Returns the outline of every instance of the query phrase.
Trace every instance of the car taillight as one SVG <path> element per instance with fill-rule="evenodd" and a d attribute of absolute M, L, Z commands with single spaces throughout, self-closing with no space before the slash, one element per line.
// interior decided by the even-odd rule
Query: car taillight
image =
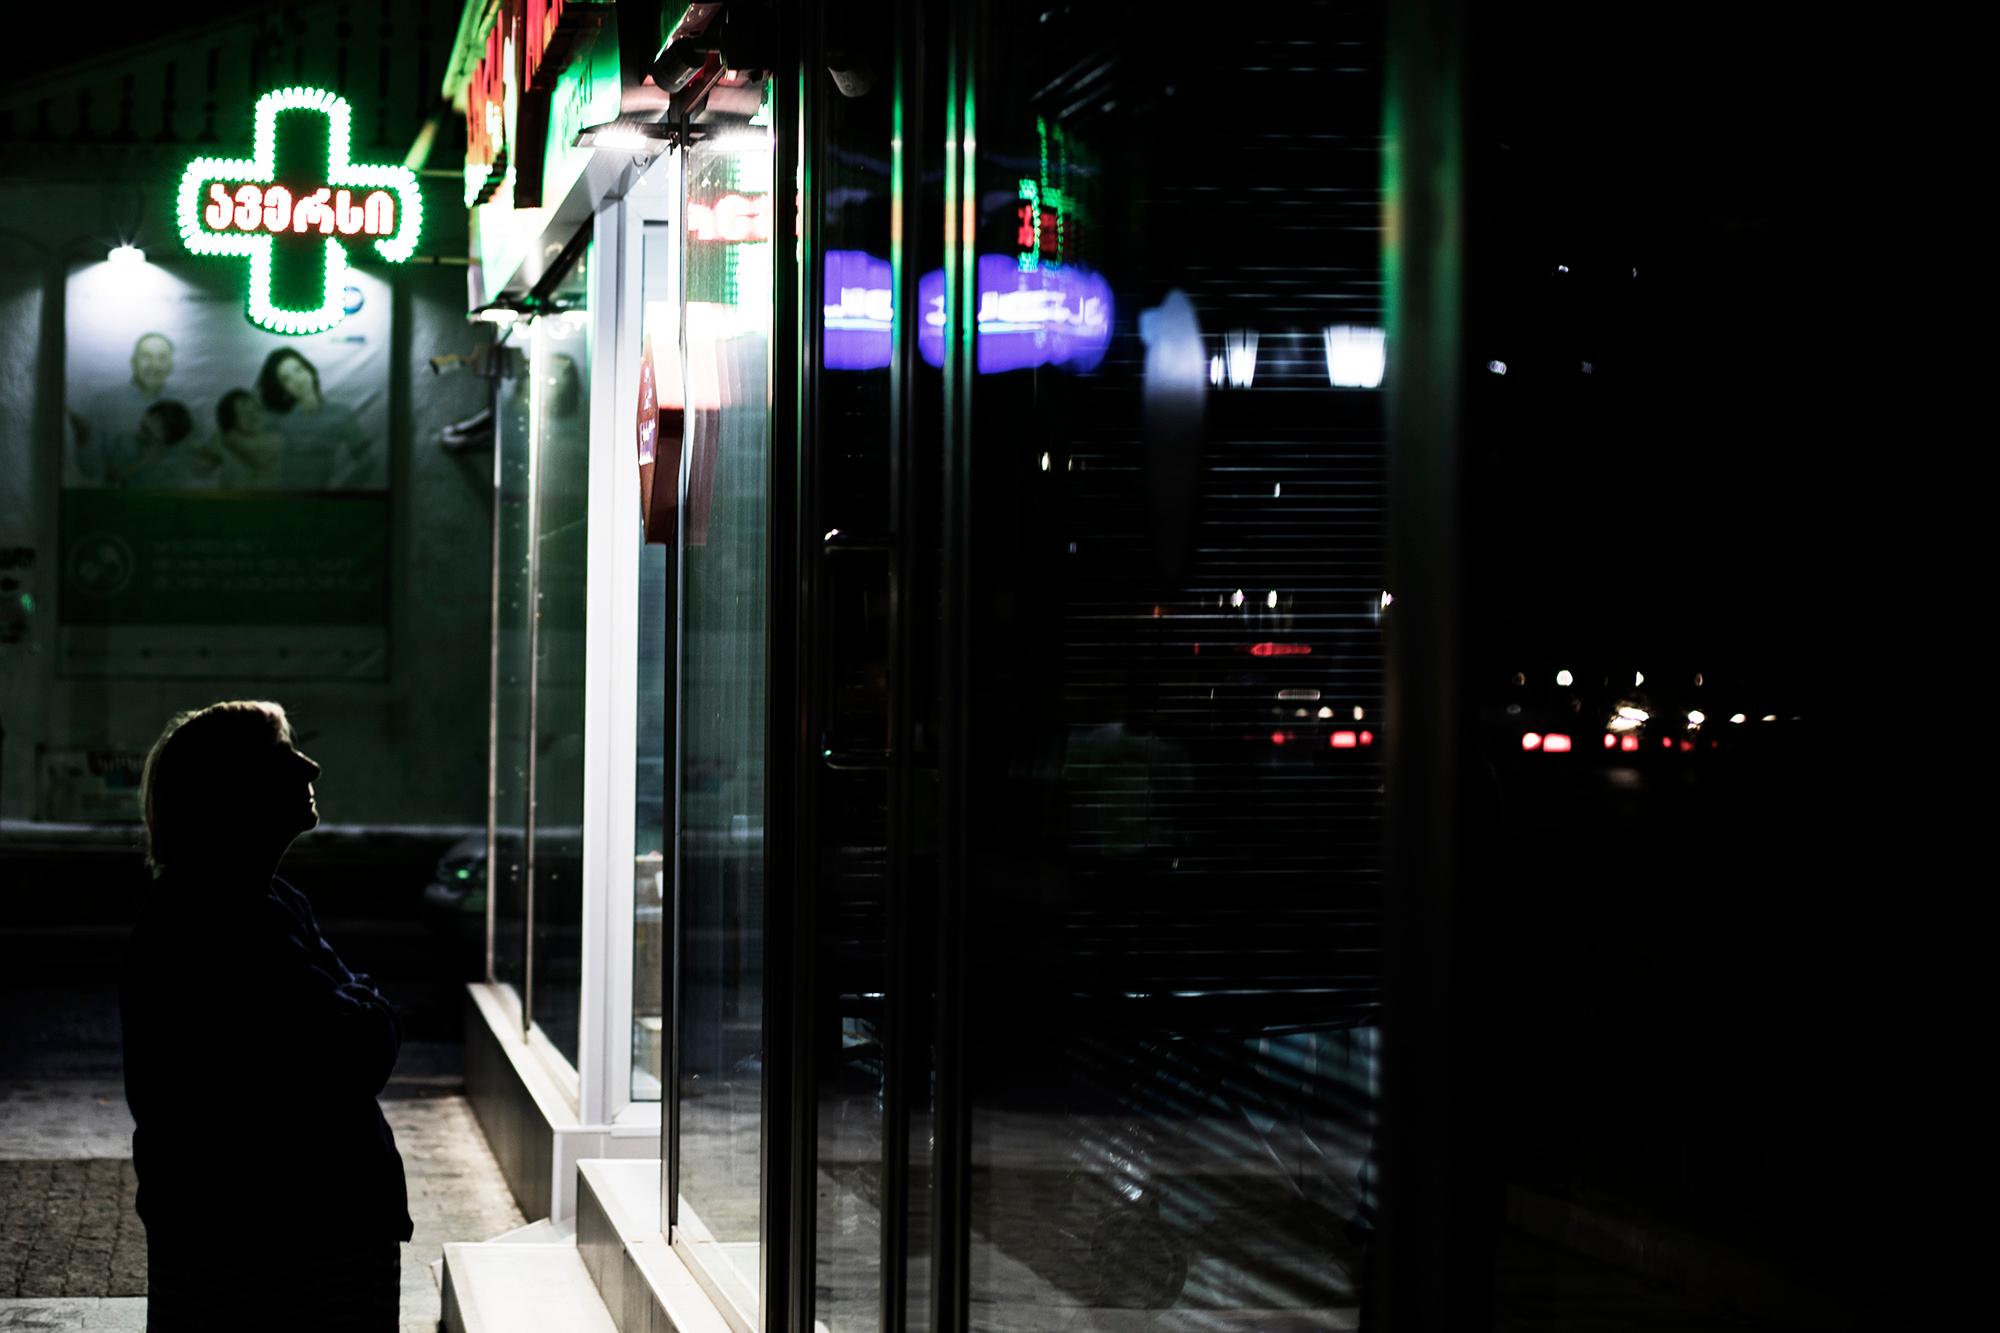
<path fill-rule="evenodd" d="M 1524 751 L 1529 752 L 1537 751 L 1542 747 L 1543 739 L 1540 734 L 1533 732 L 1526 732 L 1521 739 L 1521 746 Z"/>
<path fill-rule="evenodd" d="M 1565 734 L 1553 733 L 1547 735 L 1543 740 L 1542 749 L 1544 753 L 1566 753 L 1571 751 L 1572 747 L 1571 737 Z"/>
<path fill-rule="evenodd" d="M 1355 748 L 1359 742 L 1358 734 L 1351 730 L 1338 730 L 1331 733 L 1330 744 L 1332 748 Z"/>

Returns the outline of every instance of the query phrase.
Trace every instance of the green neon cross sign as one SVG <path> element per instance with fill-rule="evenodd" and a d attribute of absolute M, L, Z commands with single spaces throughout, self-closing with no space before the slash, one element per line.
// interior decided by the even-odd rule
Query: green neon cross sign
<path fill-rule="evenodd" d="M 252 158 L 195 158 L 183 171 L 178 194 L 178 222 L 184 246 L 194 254 L 242 256 L 250 261 L 246 313 L 254 323 L 279 334 L 300 335 L 324 331 L 343 320 L 348 241 L 371 241 L 383 260 L 402 263 L 414 252 L 422 225 L 422 200 L 415 172 L 405 166 L 357 164 L 350 161 L 352 115 L 349 103 L 338 95 L 317 88 L 287 87 L 263 94 L 255 108 Z M 277 147 L 281 113 L 313 112 L 325 118 L 326 170 L 310 181 L 290 177 L 298 164 L 287 162 L 288 179 L 278 180 Z M 277 304 L 274 279 L 282 262 L 288 278 L 309 274 L 308 264 L 320 266 L 322 300 L 317 307 L 296 308 Z"/>

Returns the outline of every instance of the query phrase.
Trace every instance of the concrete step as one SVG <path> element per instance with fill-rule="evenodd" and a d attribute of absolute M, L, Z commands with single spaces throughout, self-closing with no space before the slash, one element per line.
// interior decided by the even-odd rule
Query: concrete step
<path fill-rule="evenodd" d="M 490 1238 L 483 1243 L 490 1245 L 507 1244 L 559 1244 L 570 1243 L 574 1240 L 576 1228 L 573 1220 L 557 1221 L 545 1218 Z"/>
<path fill-rule="evenodd" d="M 444 1247 L 444 1278 L 441 1322 L 445 1333 L 618 1333 L 574 1243 L 515 1242 L 495 1244 L 449 1244 Z"/>
<path fill-rule="evenodd" d="M 656 1159 L 586 1159 L 578 1164 L 577 1239 L 587 1267 L 621 1333 L 750 1333 L 755 1320 L 720 1304 L 667 1241 L 660 1228 L 660 1162 Z"/>

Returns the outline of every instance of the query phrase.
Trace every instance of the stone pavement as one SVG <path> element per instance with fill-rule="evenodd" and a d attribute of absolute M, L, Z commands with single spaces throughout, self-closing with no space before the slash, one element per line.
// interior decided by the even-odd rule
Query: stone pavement
<path fill-rule="evenodd" d="M 115 995 L 106 987 L 0 988 L 0 1333 L 144 1333 L 145 1233 L 132 1208 L 135 1182 L 129 1158 L 131 1123 L 123 1098 L 118 1058 Z M 462 1094 L 461 1052 L 454 1043 L 410 1042 L 381 1101 L 404 1158 L 415 1235 L 403 1249 L 403 1333 L 434 1333 L 441 1312 L 433 1268 L 446 1242 L 482 1240 L 524 1224 Z M 256 1113 L 250 1091 L 239 1087 L 219 1100 L 218 1113 L 227 1113 L 227 1095 L 237 1096 L 242 1114 Z"/>
<path fill-rule="evenodd" d="M 131 1209 L 136 1182 L 129 1159 L 0 1160 L 0 1331 L 35 1329 L 140 1330 L 144 1323 L 145 1259 L 143 1227 Z M 403 1333 L 434 1333 L 440 1313 L 439 1291 L 432 1269 L 446 1242 L 485 1239 L 524 1224 L 463 1097 L 454 1093 L 383 1100 L 404 1157 L 415 1235 L 402 1249 Z M 0 1124 L 5 1124 L 10 1103 L 0 1099 Z"/>

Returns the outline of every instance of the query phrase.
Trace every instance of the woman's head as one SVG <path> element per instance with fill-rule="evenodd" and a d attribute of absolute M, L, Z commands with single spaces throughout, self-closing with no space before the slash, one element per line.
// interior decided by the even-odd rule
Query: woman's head
<path fill-rule="evenodd" d="M 247 390 L 238 389 L 230 391 L 222 397 L 217 406 L 216 417 L 219 430 L 224 435 L 237 434 L 256 435 L 264 428 L 263 409 L 256 396 Z"/>
<path fill-rule="evenodd" d="M 269 701 L 225 701 L 173 717 L 147 755 L 140 792 L 148 835 L 148 862 L 156 872 L 181 865 L 277 857 L 294 837 L 318 824 L 311 783 L 319 767 L 296 749 L 288 719 L 280 706 Z"/>
<path fill-rule="evenodd" d="M 265 407 L 274 412 L 287 412 L 299 405 L 316 408 L 320 400 L 320 383 L 316 368 L 297 351 L 281 347 L 268 355 L 257 378 L 258 395 Z"/>

